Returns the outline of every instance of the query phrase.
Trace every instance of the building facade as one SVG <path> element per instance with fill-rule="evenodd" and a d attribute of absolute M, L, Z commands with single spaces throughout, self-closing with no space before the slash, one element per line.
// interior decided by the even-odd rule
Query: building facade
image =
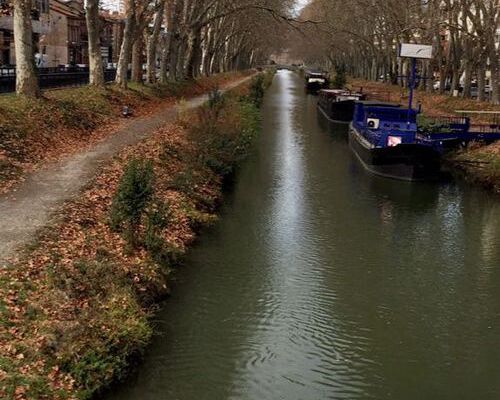
<path fill-rule="evenodd" d="M 7 0 L 0 0 L 0 65 L 14 65 L 15 63 L 14 41 L 13 32 L 13 12 Z M 37 54 L 39 51 L 39 40 L 41 36 L 48 32 L 49 26 L 49 0 L 35 0 L 32 12 L 32 19 L 33 39 L 34 49 Z"/>
<path fill-rule="evenodd" d="M 88 65 L 88 39 L 84 9 L 83 0 L 36 0 L 32 16 L 34 55 L 36 65 L 40 68 L 51 68 L 63 66 Z M 117 62 L 123 33 L 124 19 L 120 13 L 103 11 L 101 15 L 101 49 L 104 65 Z M 16 63 L 15 58 L 13 29 L 13 18 L 12 11 L 6 0 L 0 0 L 0 66 L 12 66 Z"/>

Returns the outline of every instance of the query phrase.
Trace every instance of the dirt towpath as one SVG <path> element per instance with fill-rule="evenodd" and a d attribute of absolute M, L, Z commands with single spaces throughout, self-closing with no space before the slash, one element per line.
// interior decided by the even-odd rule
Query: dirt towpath
<path fill-rule="evenodd" d="M 177 106 L 169 106 L 151 115 L 133 120 L 112 136 L 97 144 L 91 148 L 63 159 L 29 175 L 23 183 L 18 186 L 16 190 L 0 196 L 0 266 L 8 259 L 14 257 L 17 249 L 28 243 L 39 229 L 46 225 L 50 217 L 64 202 L 77 194 L 89 181 L 96 173 L 100 165 L 111 158 L 127 146 L 135 144 L 154 132 L 163 125 L 176 120 L 178 110 Z M 189 109 L 196 108 L 208 100 L 208 95 L 202 95 L 189 100 L 182 106 Z M 221 91 L 227 91 L 250 79 L 251 76 L 231 83 L 224 87 Z"/>

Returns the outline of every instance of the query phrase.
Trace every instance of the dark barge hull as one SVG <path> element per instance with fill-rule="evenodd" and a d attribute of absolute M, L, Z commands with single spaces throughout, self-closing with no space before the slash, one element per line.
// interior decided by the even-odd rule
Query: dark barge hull
<path fill-rule="evenodd" d="M 306 83 L 306 91 L 307 93 L 316 94 L 322 89 L 324 89 L 328 87 L 328 83 L 324 84 L 316 82 L 311 82 L 313 83 Z"/>
<path fill-rule="evenodd" d="M 353 119 L 355 104 L 355 100 L 347 100 L 345 101 L 340 101 L 335 103 L 331 103 L 329 109 L 325 108 L 320 104 L 318 102 L 318 107 L 325 116 L 328 119 L 332 122 L 342 124 L 349 124 Z"/>
<path fill-rule="evenodd" d="M 438 179 L 440 175 L 440 154 L 433 149 L 427 146 L 416 144 L 403 144 L 395 147 L 377 148 L 370 148 L 360 134 L 351 126 L 349 130 L 349 144 L 354 153 L 366 169 L 377 175 L 389 178 L 408 181 L 418 181 Z"/>

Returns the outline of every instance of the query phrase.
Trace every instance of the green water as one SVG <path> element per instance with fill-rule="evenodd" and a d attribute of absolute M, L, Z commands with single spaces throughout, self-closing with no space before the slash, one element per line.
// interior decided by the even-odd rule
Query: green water
<path fill-rule="evenodd" d="M 391 399 L 406 400 L 435 399 L 500 399 L 500 200 L 482 191 L 459 183 L 414 184 L 374 177 L 365 172 L 349 151 L 344 127 L 328 127 L 316 114 L 315 98 L 304 94 L 301 77 L 289 71 L 279 71 L 263 106 L 263 131 L 253 155 L 243 165 L 221 211 L 221 222 L 203 234 L 178 275 L 172 296 L 155 319 L 158 333 L 137 371 L 105 397 L 110 400 L 212 400 L 233 399 L 250 400 Z"/>

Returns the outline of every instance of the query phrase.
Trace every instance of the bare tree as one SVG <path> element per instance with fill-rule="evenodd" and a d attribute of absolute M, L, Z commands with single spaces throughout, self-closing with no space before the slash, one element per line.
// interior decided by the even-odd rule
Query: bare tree
<path fill-rule="evenodd" d="M 16 90 L 17 94 L 26 96 L 35 97 L 39 95 L 39 91 L 38 82 L 35 71 L 34 60 L 33 41 L 31 15 L 32 8 L 32 4 L 31 0 L 14 0 L 14 35 L 16 62 Z"/>
<path fill-rule="evenodd" d="M 420 73 L 428 78 L 439 77 L 441 94 L 450 86 L 450 94 L 462 87 L 462 95 L 469 98 L 472 94 L 472 83 L 477 80 L 479 101 L 485 98 L 486 74 L 489 70 L 492 90 L 492 102 L 499 103 L 499 59 L 498 32 L 500 28 L 500 0 L 352 0 L 348 2 L 340 0 L 314 0 L 302 11 L 301 18 L 318 21 L 317 26 L 307 26 L 304 37 L 297 36 L 294 41 L 294 51 L 302 54 L 307 61 L 328 67 L 336 63 L 346 64 L 349 74 L 368 79 L 383 79 L 404 85 L 404 79 L 396 78 L 406 74 L 407 62 L 397 58 L 396 47 L 400 42 L 416 42 L 433 44 L 436 58 L 430 62 L 424 61 L 419 63 Z M 421 89 L 432 90 L 430 79 L 421 82 Z"/>
<path fill-rule="evenodd" d="M 99 7 L 99 0 L 86 0 L 85 5 L 86 24 L 88 33 L 89 72 L 89 83 L 92 85 L 100 86 L 104 85 L 104 75 L 100 42 L 100 30 Z"/>
<path fill-rule="evenodd" d="M 136 27 L 136 17 L 135 4 L 134 0 L 126 0 L 126 14 L 124 32 L 120 50 L 120 54 L 117 66 L 117 72 L 115 82 L 123 88 L 127 88 L 128 76 L 128 69 L 131 58 L 131 54 L 133 43 L 133 37 Z"/>
<path fill-rule="evenodd" d="M 156 64 L 158 41 L 160 34 L 162 23 L 164 20 L 165 8 L 166 0 L 160 0 L 157 5 L 154 20 L 152 31 L 147 40 L 147 67 L 146 82 L 151 84 L 156 81 Z"/>

